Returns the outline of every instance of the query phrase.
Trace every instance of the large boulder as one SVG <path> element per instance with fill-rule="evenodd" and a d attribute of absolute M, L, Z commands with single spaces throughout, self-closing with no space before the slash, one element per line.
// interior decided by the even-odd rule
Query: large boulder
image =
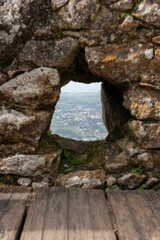
<path fill-rule="evenodd" d="M 72 38 L 68 37 L 61 40 L 53 41 L 40 41 L 32 40 L 27 42 L 23 49 L 18 58 L 20 62 L 24 63 L 23 64 L 28 62 L 33 64 L 37 66 L 44 66 L 54 68 L 56 68 L 64 71 L 66 69 L 72 64 L 75 58 L 77 51 L 78 47 L 78 43 Z"/>
<path fill-rule="evenodd" d="M 6 1 L 1 1 L 0 6 L 0 62 L 8 61 L 10 56 L 12 58 L 16 52 L 18 45 L 22 44 L 23 40 L 24 42 L 24 38 L 26 39 L 30 37 L 31 33 L 34 28 L 34 24 L 33 23 L 36 19 L 38 15 L 39 11 L 39 7 L 38 2 L 37 0 L 18 0 L 8 1 L 4 0 Z"/>
<path fill-rule="evenodd" d="M 105 6 L 100 6 L 102 7 L 100 8 L 98 13 L 95 19 L 92 23 L 90 29 L 97 30 L 97 31 L 101 29 L 102 30 L 108 31 L 110 32 L 111 30 L 113 33 L 115 28 L 116 30 L 118 22 L 120 20 L 120 16 L 118 14 L 116 15 L 107 8 L 103 7 Z M 105 40 L 105 36 L 103 36 L 103 40 Z"/>
<path fill-rule="evenodd" d="M 10 106 L 10 107 L 27 108 L 32 109 L 41 108 L 47 106 L 55 106 L 55 105 L 59 98 L 60 90 L 60 81 L 58 73 L 56 69 L 46 68 L 42 67 L 20 75 L 9 81 L 0 86 L 0 98 L 1 104 L 5 104 Z"/>
<path fill-rule="evenodd" d="M 121 84 L 125 82 L 135 82 L 139 81 L 144 73 L 147 74 L 149 66 L 150 61 L 154 56 L 154 50 L 152 44 L 140 44 L 136 43 L 133 45 L 125 45 L 127 44 L 119 45 L 107 45 L 104 47 L 94 47 L 88 48 L 87 46 L 85 50 L 86 54 L 86 58 L 89 68 L 92 73 L 105 79 L 109 81 L 114 84 Z"/>
<path fill-rule="evenodd" d="M 27 115 L 24 114 L 13 109 L 4 109 L 0 111 L 0 143 L 6 143 L 4 142 L 13 143 L 17 143 L 21 144 L 22 143 L 29 144 L 29 145 L 37 147 L 42 134 L 48 129 L 51 120 L 52 114 L 52 112 L 44 111 L 36 111 Z"/>
<path fill-rule="evenodd" d="M 140 86 L 135 86 L 137 87 L 130 88 L 124 95 L 124 100 L 123 104 L 126 108 L 130 110 L 131 114 L 137 118 L 137 119 L 142 120 L 149 119 L 160 120 L 160 91 L 149 86 L 144 86 L 146 87 Z"/>
<path fill-rule="evenodd" d="M 40 177 L 49 171 L 52 176 L 57 170 L 59 166 L 60 162 L 60 157 L 61 151 L 58 151 L 53 153 L 49 156 L 29 155 L 21 155 L 11 156 L 7 158 L 0 159 L 0 173 L 5 175 L 8 174 L 18 175 L 22 176 L 31 177 Z"/>
<path fill-rule="evenodd" d="M 103 187 L 105 180 L 105 171 L 103 170 L 85 171 L 81 170 L 83 171 L 79 171 L 72 173 L 70 173 L 56 179 L 56 185 L 66 187 L 74 187 L 91 188 L 98 188 Z"/>
<path fill-rule="evenodd" d="M 133 120 L 129 123 L 129 127 L 132 133 L 138 142 L 141 146 L 142 148 L 147 149 L 156 149 L 160 148 L 160 123 L 158 122 L 146 122 Z"/>
<path fill-rule="evenodd" d="M 137 8 L 137 9 L 134 13 L 133 11 L 133 16 L 151 25 L 153 25 L 159 28 L 160 28 L 160 4 L 159 0 L 144 0 L 142 1 L 141 1 Z"/>
<path fill-rule="evenodd" d="M 77 29 L 88 28 L 89 26 L 88 24 L 92 21 L 93 21 L 97 14 L 99 8 L 99 4 L 97 4 L 97 0 L 80 0 L 82 1 L 76 0 L 70 0 L 67 5 L 61 8 L 58 13 L 59 18 L 58 27 L 61 29 Z"/>
<path fill-rule="evenodd" d="M 120 186 L 129 188 L 130 189 L 134 189 L 138 187 L 146 180 L 146 176 L 142 174 L 134 173 L 128 173 L 130 174 L 126 174 L 118 179 L 117 181 Z"/>

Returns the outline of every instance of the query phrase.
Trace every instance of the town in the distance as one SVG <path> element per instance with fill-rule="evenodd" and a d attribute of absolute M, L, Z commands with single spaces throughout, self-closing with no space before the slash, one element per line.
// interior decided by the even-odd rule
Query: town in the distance
<path fill-rule="evenodd" d="M 67 138 L 71 138 L 77 140 L 89 141 L 105 139 L 108 133 L 103 123 L 102 116 L 102 107 L 100 97 L 100 93 L 98 92 L 83 93 L 83 92 L 78 93 L 62 92 L 60 99 L 56 105 L 56 109 L 53 116 L 50 129 L 53 134 L 57 134 Z"/>

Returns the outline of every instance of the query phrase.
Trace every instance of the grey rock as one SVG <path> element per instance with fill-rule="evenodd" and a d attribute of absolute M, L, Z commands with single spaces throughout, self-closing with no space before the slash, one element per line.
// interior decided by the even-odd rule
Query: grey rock
<path fill-rule="evenodd" d="M 129 10 L 133 8 L 133 1 L 131 0 L 119 0 L 121 1 L 117 1 L 117 2 L 110 5 L 109 8 L 113 10 L 119 11 L 123 11 L 121 12 Z"/>
<path fill-rule="evenodd" d="M 107 186 L 110 187 L 114 184 L 115 184 L 117 180 L 116 181 L 116 177 L 112 176 L 109 176 L 106 178 Z"/>
<path fill-rule="evenodd" d="M 99 5 L 96 0 L 86 0 L 80 1 L 74 0 L 70 0 L 66 6 L 61 8 L 59 12 L 58 11 L 58 15 L 60 19 L 58 23 L 59 28 L 62 29 L 78 29 L 87 28 L 88 22 L 90 22 L 94 20 L 98 11 L 99 7 Z"/>
<path fill-rule="evenodd" d="M 149 189 L 152 188 L 160 182 L 160 179 L 159 179 L 155 177 L 150 177 L 145 184 L 145 188 Z"/>
<path fill-rule="evenodd" d="M 43 154 L 43 156 L 37 155 L 26 155 L 22 154 L 0 159 L 0 173 L 5 174 L 12 174 L 17 175 L 30 177 L 37 176 L 43 176 L 44 174 L 45 173 L 54 177 L 59 167 L 60 162 L 61 150 L 58 150 L 48 154 Z"/>
<path fill-rule="evenodd" d="M 4 103 L 9 104 L 12 106 L 17 106 L 17 103 L 18 104 L 20 108 L 38 108 L 43 106 L 47 106 L 51 105 L 54 106 L 59 98 L 60 90 L 60 80 L 59 75 L 56 69 L 46 68 L 42 67 L 20 75 L 9 81 L 0 86 L 0 100 L 2 104 Z"/>
<path fill-rule="evenodd" d="M 24 114 L 13 109 L 8 110 L 4 108 L 3 110 L 0 110 L 0 143 L 4 142 L 13 143 L 17 143 L 22 144 L 22 143 L 37 147 L 39 141 L 41 136 L 43 133 L 48 127 L 50 123 L 50 120 L 52 116 L 52 112 L 44 111 L 36 111 L 28 116 Z M 18 146 L 16 150 L 19 150 Z"/>
<path fill-rule="evenodd" d="M 129 15 L 127 15 L 124 20 L 120 26 L 120 29 L 125 32 L 130 31 L 133 29 L 135 29 L 133 28 L 137 26 L 136 25 L 133 17 Z"/>
<path fill-rule="evenodd" d="M 82 179 L 80 177 L 76 176 L 69 178 L 66 182 L 66 187 L 75 187 L 90 188 L 100 187 L 102 185 L 100 180 L 98 180 L 94 178 L 87 177 Z"/>
<path fill-rule="evenodd" d="M 27 176 L 29 177 L 33 176 L 37 176 L 41 175 L 44 171 L 46 160 L 44 157 L 41 157 L 37 155 L 18 155 L 9 157 L 6 158 L 0 159 L 0 173 L 3 174 L 11 174 L 23 176 Z"/>
<path fill-rule="evenodd" d="M 86 58 L 89 68 L 92 73 L 105 79 L 111 83 L 117 85 L 126 83 L 131 82 L 137 82 L 141 75 L 147 75 L 147 78 L 150 78 L 149 67 L 150 62 L 154 55 L 153 44 L 139 44 L 138 41 L 136 45 L 121 44 L 123 45 L 112 44 L 108 44 L 104 46 L 90 47 L 91 48 L 85 47 L 85 53 Z M 153 70 L 155 75 L 156 72 Z"/>
<path fill-rule="evenodd" d="M 151 1 L 149 0 L 142 0 L 138 6 L 137 10 L 133 13 L 131 14 L 135 17 L 148 23 L 149 24 L 153 25 L 157 27 L 160 27 L 160 2 L 156 0 Z"/>
<path fill-rule="evenodd" d="M 132 132 L 132 133 L 135 137 L 142 148 L 147 149 L 156 149 L 160 148 L 160 124 L 158 121 L 153 123 L 133 120 L 129 123 L 129 127 Z"/>
<path fill-rule="evenodd" d="M 106 163 L 106 170 L 118 177 L 116 173 L 133 172 L 137 166 L 142 166 L 148 177 L 152 171 L 153 177 L 158 177 L 160 166 L 159 155 L 160 141 L 160 117 L 159 113 L 160 71 L 160 0 L 145 0 L 139 1 L 133 0 L 105 0 L 101 1 L 95 0 L 56 0 L 52 1 L 38 0 L 0 0 L 0 113 L 0 163 L 6 166 L 18 175 L 23 164 L 18 159 L 17 166 L 18 172 L 11 167 L 10 159 L 6 164 L 5 159 L 16 154 L 44 154 L 45 164 L 39 170 L 43 180 L 45 176 L 53 183 L 57 175 L 60 159 L 60 154 L 54 157 L 49 142 L 49 148 L 43 148 L 39 142 L 47 133 L 55 106 L 59 98 L 60 88 L 71 80 L 87 83 L 100 81 L 109 88 L 102 89 L 103 117 L 105 124 L 110 132 L 103 146 L 96 145 L 98 152 L 90 155 L 90 146 L 85 143 L 72 144 L 68 140 L 66 145 L 57 142 L 57 145 L 64 145 L 71 151 L 80 152 L 80 160 L 84 161 L 83 169 L 96 169 Z M 103 186 L 105 172 L 99 176 L 87 171 L 57 178 L 57 184 L 65 186 L 74 186 L 86 187 Z M 73 168 L 79 170 L 81 165 Z M 46 152 L 53 156 L 45 156 Z M 131 182 L 135 176 L 129 178 Z M 59 74 L 62 78 L 60 83 Z M 121 105 L 124 99 L 124 106 Z M 129 11 L 132 15 L 127 15 Z M 53 138 L 48 136 L 49 140 Z"/>
<path fill-rule="evenodd" d="M 108 172 L 111 173 L 117 173 L 126 172 L 124 171 L 128 170 L 130 164 L 127 162 L 122 162 L 120 163 L 106 163 L 105 165 L 105 169 L 108 174 Z"/>
<path fill-rule="evenodd" d="M 13 57 L 19 44 L 23 43 L 22 42 L 24 35 L 26 40 L 30 35 L 31 31 L 33 31 L 33 23 L 36 18 L 38 14 L 39 8 L 37 4 L 37 0 L 14 0 L 10 1 L 6 0 L 4 1 L 3 1 L 0 7 L 0 27 L 1 25 L 0 32 L 0 62 L 5 62 L 9 60 L 7 59 L 11 56 Z"/>
<path fill-rule="evenodd" d="M 134 189 L 138 187 L 146 180 L 146 176 L 142 174 L 143 175 L 141 175 L 137 173 L 128 173 L 130 174 L 126 174 L 118 179 L 117 181 L 120 186 L 126 187 L 130 189 Z"/>
<path fill-rule="evenodd" d="M 101 30 L 110 31 L 110 28 L 112 24 L 112 27 L 116 26 L 116 23 L 120 20 L 118 15 L 116 15 L 107 8 L 104 7 L 104 6 L 100 6 L 102 7 L 100 8 L 98 13 L 96 17 L 92 23 L 90 29 L 97 30 L 97 31 Z M 104 42 L 105 38 L 103 35 L 102 42 L 103 40 Z M 100 40 L 100 37 L 99 38 Z"/>
<path fill-rule="evenodd" d="M 76 55 L 78 48 L 78 42 L 76 41 L 72 38 L 68 37 L 61 40 L 53 41 L 38 41 L 32 40 L 27 42 L 19 56 L 19 60 L 24 63 L 27 62 L 33 63 L 38 66 L 43 66 L 47 67 L 56 68 L 64 71 L 66 69 L 72 64 Z"/>
<path fill-rule="evenodd" d="M 9 125 L 10 125 L 9 129 L 6 130 L 10 131 L 8 130 L 13 130 L 15 127 L 17 130 L 21 128 L 22 125 L 29 124 L 30 122 L 30 118 L 23 114 L 13 109 L 10 110 L 4 109 L 0 111 L 0 125 L 4 124 Z"/>
<path fill-rule="evenodd" d="M 44 177 L 46 173 L 46 175 L 50 176 L 51 174 L 52 178 L 53 178 L 57 171 L 59 167 L 60 161 L 61 150 L 59 150 L 49 154 L 39 155 L 27 155 L 21 154 L 0 159 L 0 173 L 3 174 L 10 174 L 17 175 L 25 177 L 37 177 L 39 176 Z"/>
<path fill-rule="evenodd" d="M 69 1 L 67 0 L 52 0 L 51 2 L 53 10 L 55 10 L 61 7 L 67 3 Z"/>
<path fill-rule="evenodd" d="M 14 155 L 18 153 L 25 154 L 30 154 L 35 152 L 36 148 L 35 146 L 24 143 L 20 142 L 22 143 L 15 143 L 5 142 L 0 144 L 0 154 L 1 158 L 5 158 L 3 157 Z"/>
<path fill-rule="evenodd" d="M 160 120 L 160 108 L 159 110 L 160 102 L 159 91 L 150 87 L 146 85 L 147 86 L 140 86 L 134 87 L 130 89 L 126 92 L 124 94 L 124 100 L 123 105 L 128 109 L 129 109 L 133 117 L 134 116 L 140 120 L 152 119 L 156 120 Z"/>
<path fill-rule="evenodd" d="M 19 178 L 17 182 L 19 185 L 27 187 L 28 186 L 31 184 L 31 180 L 28 178 Z"/>
<path fill-rule="evenodd" d="M 159 162 L 160 151 L 158 150 L 149 150 L 138 154 L 135 157 L 131 158 L 131 162 L 137 165 L 141 165 L 144 170 L 149 170 L 153 172 L 154 171 L 158 171 L 158 170 L 160 167 L 160 160 Z"/>
<path fill-rule="evenodd" d="M 90 188 L 99 188 L 103 186 L 105 181 L 105 172 L 102 170 L 97 170 L 93 171 L 78 171 L 73 173 L 67 174 L 63 176 L 56 179 L 55 184 L 58 185 L 65 187 L 73 187 Z"/>

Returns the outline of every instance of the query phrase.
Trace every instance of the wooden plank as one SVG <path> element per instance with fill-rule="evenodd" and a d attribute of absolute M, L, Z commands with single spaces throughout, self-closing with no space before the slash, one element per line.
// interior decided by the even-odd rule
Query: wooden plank
<path fill-rule="evenodd" d="M 59 188 L 55 187 L 51 189 L 50 190 L 48 200 L 44 226 L 43 235 L 42 239 L 45 240 L 54 240 L 52 239 L 59 240 L 67 240 L 67 189 L 58 187 Z"/>
<path fill-rule="evenodd" d="M 48 190 L 34 190 L 33 198 L 29 208 L 26 220 L 22 234 L 20 240 L 83 240 L 115 240 L 115 237 L 112 228 L 104 196 L 103 191 L 92 190 L 76 189 L 66 189 L 58 187 L 55 187 L 47 191 Z"/>
<path fill-rule="evenodd" d="M 159 193 L 153 190 L 148 190 L 150 191 L 142 191 L 143 196 L 147 202 L 149 206 L 149 208 L 152 212 L 154 214 L 154 218 L 156 218 L 159 223 L 160 226 L 160 195 L 158 194 Z"/>
<path fill-rule="evenodd" d="M 119 239 L 122 240 L 159 240 L 160 238 L 160 224 L 158 219 L 155 215 L 155 209 L 153 212 L 153 204 L 151 208 L 151 204 L 152 198 L 150 198 L 150 202 L 148 199 L 146 194 L 142 191 L 115 191 L 111 191 L 111 190 L 107 192 L 108 196 L 114 212 L 117 222 Z"/>
<path fill-rule="evenodd" d="M 12 194 L 12 190 L 10 189 L 0 189 L 0 217 L 1 219 L 1 214 L 3 214 L 3 210 L 5 210 L 8 203 L 10 199 Z"/>
<path fill-rule="evenodd" d="M 90 215 L 92 224 L 93 232 L 94 239 L 99 240 L 116 240 L 115 234 L 114 234 L 110 218 L 108 210 L 106 204 L 106 200 L 104 194 L 102 190 L 88 190 L 89 199 L 90 211 Z"/>
<path fill-rule="evenodd" d="M 46 189 L 35 189 L 33 193 L 32 200 L 29 207 L 27 214 L 27 217 L 24 226 L 22 234 L 20 240 L 41 240 L 43 235 L 43 231 L 44 223 L 46 220 L 45 218 L 46 210 L 48 195 L 48 190 Z"/>
<path fill-rule="evenodd" d="M 74 188 L 76 189 L 68 189 L 68 240 L 92 240 L 94 239 L 92 226 L 90 217 L 90 213 L 88 197 L 88 191 L 86 190 L 78 189 Z"/>
<path fill-rule="evenodd" d="M 3 209 L 3 214 L 1 214 L 0 219 L 0 239 L 3 240 L 17 240 L 18 236 L 20 232 L 24 217 L 26 208 L 26 204 L 30 193 L 30 189 L 17 188 L 19 189 L 9 190 L 5 190 L 5 189 L 1 191 L 0 197 L 2 201 Z M 4 201 L 3 202 L 2 197 L 4 197 Z"/>

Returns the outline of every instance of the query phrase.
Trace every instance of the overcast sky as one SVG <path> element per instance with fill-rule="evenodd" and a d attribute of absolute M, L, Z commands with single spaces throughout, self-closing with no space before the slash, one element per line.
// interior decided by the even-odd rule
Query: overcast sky
<path fill-rule="evenodd" d="M 101 84 L 102 83 L 93 83 L 89 84 L 79 83 L 71 81 L 71 82 L 68 83 L 68 84 L 61 88 L 61 92 L 100 92 Z"/>

